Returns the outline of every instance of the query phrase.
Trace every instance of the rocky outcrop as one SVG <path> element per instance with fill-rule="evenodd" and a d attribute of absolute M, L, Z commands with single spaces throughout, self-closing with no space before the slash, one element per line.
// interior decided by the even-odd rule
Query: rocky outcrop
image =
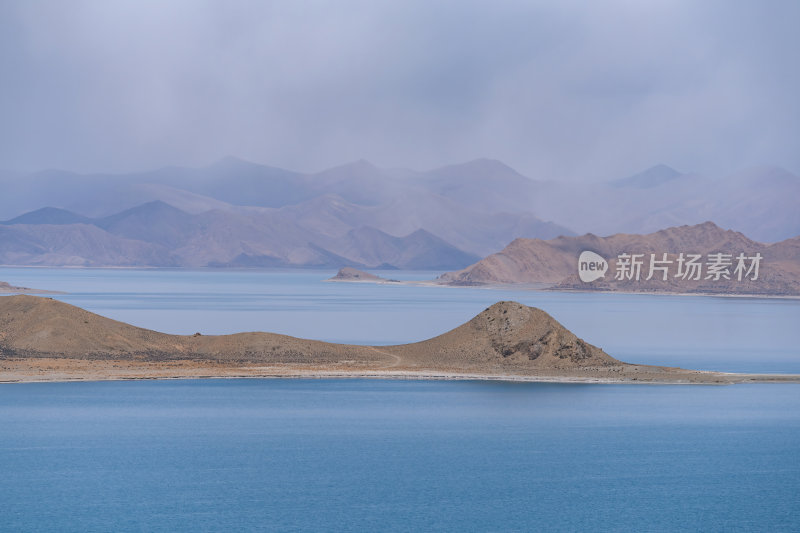
<path fill-rule="evenodd" d="M 388 281 L 379 276 L 360 270 L 350 267 L 344 267 L 339 270 L 337 274 L 325 281 L 356 282 L 377 282 Z"/>

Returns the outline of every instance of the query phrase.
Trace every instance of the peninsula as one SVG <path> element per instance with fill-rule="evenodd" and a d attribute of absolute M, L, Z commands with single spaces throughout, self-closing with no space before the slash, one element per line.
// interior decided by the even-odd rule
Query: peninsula
<path fill-rule="evenodd" d="M 508 301 L 494 304 L 463 325 L 434 338 L 420 342 L 393 346 L 369 346 L 336 344 L 269 333 L 252 332 L 229 335 L 172 335 L 134 327 L 50 298 L 20 295 L 0 297 L 0 382 L 223 377 L 339 377 L 437 379 L 471 379 L 569 382 L 730 384 L 744 382 L 800 382 L 800 375 L 763 375 L 722 373 L 623 363 L 574 335 L 544 311 Z"/>

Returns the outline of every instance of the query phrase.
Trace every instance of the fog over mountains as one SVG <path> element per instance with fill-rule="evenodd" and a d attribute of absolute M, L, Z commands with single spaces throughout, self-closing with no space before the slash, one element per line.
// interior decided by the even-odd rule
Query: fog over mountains
<path fill-rule="evenodd" d="M 562 222 L 569 221 L 568 226 L 576 232 L 609 235 L 616 233 L 647 233 L 674 226 L 699 224 L 711 220 L 723 228 L 739 231 L 759 242 L 777 242 L 800 234 L 800 177 L 780 167 L 762 167 L 745 169 L 725 176 L 705 176 L 693 173 L 684 173 L 663 165 L 658 165 L 633 176 L 604 183 L 577 187 L 554 186 L 533 203 L 535 212 L 540 216 Z"/>
<path fill-rule="evenodd" d="M 483 256 L 499 251 L 516 238 L 549 238 L 586 232 L 604 235 L 620 232 L 639 233 L 709 220 L 759 241 L 772 242 L 800 234 L 800 178 L 778 167 L 765 167 L 723 177 L 698 176 L 659 165 L 636 175 L 589 185 L 527 178 L 499 161 L 482 159 L 423 172 L 404 169 L 382 169 L 362 160 L 309 175 L 229 158 L 203 168 L 170 167 L 143 173 L 115 175 L 85 175 L 53 170 L 26 175 L 2 176 L 0 202 L 0 264 L 23 265 L 233 267 L 335 267 L 348 266 L 451 270 L 465 267 Z"/>

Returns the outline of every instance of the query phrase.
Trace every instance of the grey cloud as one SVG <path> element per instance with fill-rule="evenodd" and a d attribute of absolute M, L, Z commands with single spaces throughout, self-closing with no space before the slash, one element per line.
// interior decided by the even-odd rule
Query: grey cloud
<path fill-rule="evenodd" d="M 85 171 L 145 169 L 168 164 L 203 165 L 228 154 L 298 170 L 313 170 L 364 157 L 380 165 L 425 168 L 483 156 L 499 158 L 532 177 L 590 179 L 623 176 L 660 161 L 685 170 L 720 173 L 751 164 L 774 163 L 799 171 L 797 97 L 800 85 L 796 54 L 800 41 L 792 25 L 800 13 L 795 2 L 439 2 L 147 2 L 119 1 L 28 2 L 0 2 L 0 92 L 0 168 L 63 168 Z"/>

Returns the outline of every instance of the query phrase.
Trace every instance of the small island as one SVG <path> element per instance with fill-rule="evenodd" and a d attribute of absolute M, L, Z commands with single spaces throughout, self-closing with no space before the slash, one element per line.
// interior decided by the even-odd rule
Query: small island
<path fill-rule="evenodd" d="M 387 279 L 367 272 L 350 267 L 342 267 L 336 275 L 324 281 L 339 282 L 356 282 L 379 283 L 399 283 L 399 281 Z"/>

